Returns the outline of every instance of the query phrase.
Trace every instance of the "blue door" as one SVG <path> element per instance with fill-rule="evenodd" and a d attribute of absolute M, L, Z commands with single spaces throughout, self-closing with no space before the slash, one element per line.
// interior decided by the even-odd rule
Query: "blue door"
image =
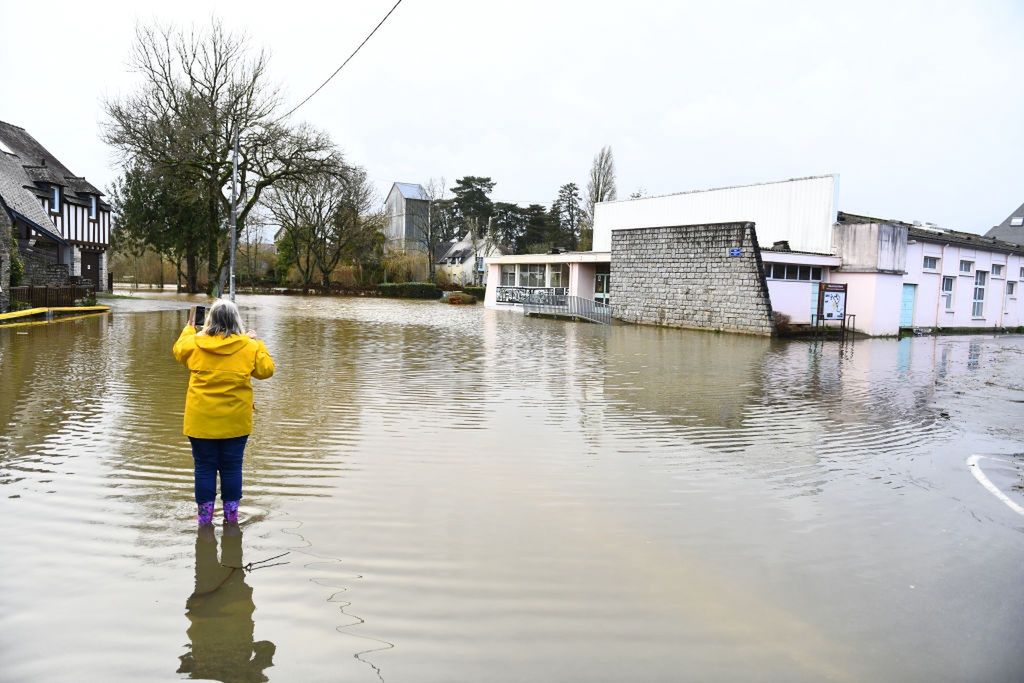
<path fill-rule="evenodd" d="M 916 300 L 916 291 L 917 285 L 913 284 L 904 284 L 902 294 L 901 310 L 899 323 L 901 328 L 908 328 L 913 326 L 915 302 Z"/>

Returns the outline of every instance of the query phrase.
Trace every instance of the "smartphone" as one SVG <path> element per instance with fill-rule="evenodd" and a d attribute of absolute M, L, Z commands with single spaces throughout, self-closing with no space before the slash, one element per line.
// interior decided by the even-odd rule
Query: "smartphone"
<path fill-rule="evenodd" d="M 205 306 L 197 305 L 195 307 L 194 326 L 197 330 L 202 328 L 205 323 L 205 316 L 206 308 Z"/>

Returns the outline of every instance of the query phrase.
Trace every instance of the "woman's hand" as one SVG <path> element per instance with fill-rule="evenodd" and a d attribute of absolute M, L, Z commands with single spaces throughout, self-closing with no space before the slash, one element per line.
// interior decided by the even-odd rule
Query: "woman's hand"
<path fill-rule="evenodd" d="M 249 337 L 254 340 L 259 339 L 255 330 L 249 329 L 245 334 Z"/>
<path fill-rule="evenodd" d="M 195 327 L 195 323 L 196 307 L 192 305 L 189 310 L 189 314 L 187 324 L 188 326 Z"/>

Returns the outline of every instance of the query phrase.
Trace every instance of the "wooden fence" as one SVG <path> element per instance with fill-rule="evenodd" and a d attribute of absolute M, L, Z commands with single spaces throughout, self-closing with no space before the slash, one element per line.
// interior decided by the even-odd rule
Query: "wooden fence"
<path fill-rule="evenodd" d="M 75 305 L 76 301 L 93 297 L 91 285 L 62 285 L 60 286 L 20 286 L 10 288 L 10 298 L 12 305 L 17 302 L 27 304 L 33 308 L 68 307 Z"/>

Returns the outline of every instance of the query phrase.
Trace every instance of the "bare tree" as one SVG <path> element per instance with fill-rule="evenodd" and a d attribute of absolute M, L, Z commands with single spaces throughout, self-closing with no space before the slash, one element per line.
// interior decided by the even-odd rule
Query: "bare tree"
<path fill-rule="evenodd" d="M 446 179 L 442 177 L 429 179 L 424 188 L 428 204 L 426 216 L 417 216 L 415 226 L 416 234 L 426 246 L 428 266 L 428 280 L 434 282 L 436 275 L 436 260 L 438 255 L 434 253 L 437 246 L 441 241 L 440 236 L 449 234 L 450 230 L 448 223 L 451 218 L 451 212 L 437 209 L 449 201 L 447 197 L 448 190 Z"/>
<path fill-rule="evenodd" d="M 611 146 L 604 146 L 594 158 L 588 181 L 583 220 L 581 224 L 581 249 L 591 249 L 592 241 L 594 214 L 596 204 L 603 201 L 609 201 L 617 199 L 616 182 L 616 176 Z"/>
<path fill-rule="evenodd" d="M 240 188 L 237 221 L 233 227 L 239 234 L 264 191 L 277 183 L 322 173 L 338 161 L 336 148 L 325 134 L 305 125 L 289 126 L 280 117 L 281 102 L 277 87 L 268 81 L 268 56 L 264 51 L 252 52 L 245 37 L 229 33 L 221 22 L 214 19 L 206 30 L 139 25 L 136 30 L 136 42 L 129 65 L 142 77 L 143 83 L 133 94 L 104 103 L 107 116 L 103 138 L 118 151 L 125 168 L 139 160 L 186 185 L 191 185 L 206 202 L 206 251 L 210 280 L 223 289 L 229 252 L 226 221 L 231 205 L 230 189 L 232 149 L 238 138 Z"/>
<path fill-rule="evenodd" d="M 383 212 L 373 210 L 379 202 L 365 171 L 360 168 L 344 168 L 309 178 L 290 180 L 279 183 L 266 193 L 264 203 L 276 222 L 283 230 L 289 258 L 293 260 L 303 279 L 303 289 L 307 290 L 318 272 L 321 288 L 330 289 L 332 272 L 344 259 L 357 260 L 366 252 L 374 251 L 382 243 Z"/>

